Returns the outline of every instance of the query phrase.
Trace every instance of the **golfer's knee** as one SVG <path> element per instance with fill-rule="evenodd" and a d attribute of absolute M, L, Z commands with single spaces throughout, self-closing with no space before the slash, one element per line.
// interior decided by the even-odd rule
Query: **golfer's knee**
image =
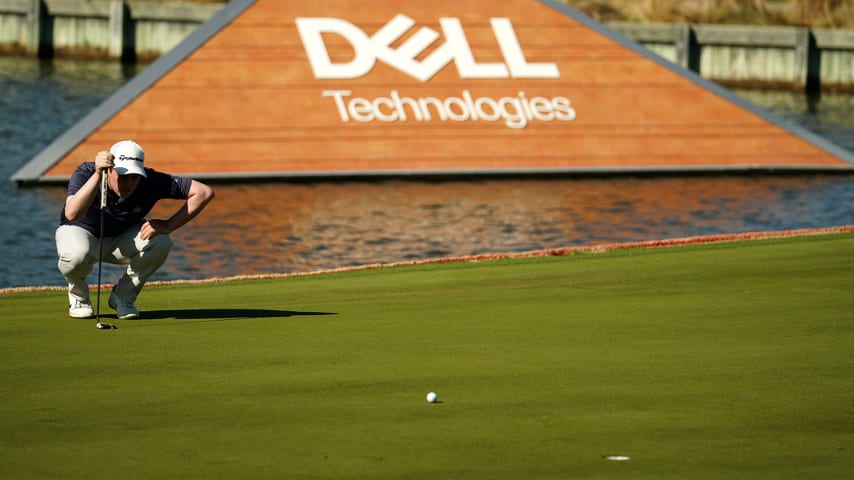
<path fill-rule="evenodd" d="M 88 271 L 94 263 L 95 259 L 89 254 L 88 248 L 76 247 L 64 248 L 58 252 L 59 256 L 58 267 L 61 273 L 66 276 L 81 271 Z"/>
<path fill-rule="evenodd" d="M 170 253 L 174 246 L 170 236 L 166 234 L 159 234 L 149 239 L 146 246 L 144 247 L 144 251 L 148 252 L 152 255 L 165 256 Z"/>

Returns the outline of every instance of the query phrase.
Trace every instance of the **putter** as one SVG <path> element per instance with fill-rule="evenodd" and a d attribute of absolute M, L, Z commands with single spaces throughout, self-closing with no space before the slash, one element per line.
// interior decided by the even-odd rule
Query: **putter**
<path fill-rule="evenodd" d="M 100 322 L 100 300 L 101 292 L 102 270 L 102 254 L 104 231 L 104 211 L 106 206 L 107 190 L 107 176 L 106 172 L 102 172 L 100 187 L 100 226 L 98 252 L 98 274 L 96 300 L 96 328 L 104 330 L 117 329 L 116 325 Z"/>

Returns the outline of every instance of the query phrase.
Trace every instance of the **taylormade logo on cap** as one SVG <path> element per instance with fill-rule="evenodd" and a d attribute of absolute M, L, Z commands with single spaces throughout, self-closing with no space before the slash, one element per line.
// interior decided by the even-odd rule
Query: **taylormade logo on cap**
<path fill-rule="evenodd" d="M 110 152 L 114 157 L 114 168 L 119 175 L 136 174 L 146 177 L 144 165 L 144 152 L 141 146 L 130 140 L 125 140 L 117 143 L 111 147 Z"/>

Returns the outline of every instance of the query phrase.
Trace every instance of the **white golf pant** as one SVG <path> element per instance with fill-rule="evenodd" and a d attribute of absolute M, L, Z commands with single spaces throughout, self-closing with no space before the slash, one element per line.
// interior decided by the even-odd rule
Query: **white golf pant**
<path fill-rule="evenodd" d="M 118 236 L 103 238 L 102 262 L 111 264 L 127 265 L 125 272 L 115 285 L 115 293 L 124 300 L 134 302 L 148 279 L 165 261 L 173 246 L 170 236 L 161 234 L 146 240 L 141 239 L 139 234 L 142 222 Z M 61 225 L 56 232 L 56 241 L 59 269 L 68 282 L 69 300 L 89 301 L 89 290 L 86 278 L 98 260 L 98 238 L 84 229 L 73 225 Z"/>

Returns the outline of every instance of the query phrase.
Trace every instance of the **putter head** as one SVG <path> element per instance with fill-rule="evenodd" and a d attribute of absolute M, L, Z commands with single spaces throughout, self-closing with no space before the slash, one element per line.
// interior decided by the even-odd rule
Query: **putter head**
<path fill-rule="evenodd" d="M 118 329 L 115 325 L 99 322 L 96 325 L 97 328 L 103 330 Z"/>

